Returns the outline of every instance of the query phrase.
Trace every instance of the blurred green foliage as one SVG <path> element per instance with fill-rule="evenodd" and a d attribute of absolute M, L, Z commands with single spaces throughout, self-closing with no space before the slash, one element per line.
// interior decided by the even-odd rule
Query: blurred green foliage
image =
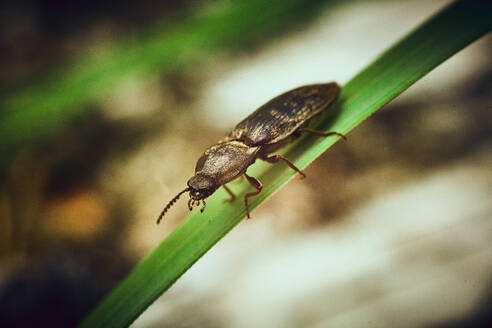
<path fill-rule="evenodd" d="M 208 55 L 222 49 L 241 48 L 253 43 L 268 40 L 273 34 L 293 28 L 307 21 L 328 1 L 318 0 L 311 1 L 289 0 L 274 2 L 266 0 L 232 1 L 213 1 L 197 8 L 191 13 L 185 12 L 167 19 L 161 25 L 153 27 L 139 37 L 128 40 L 120 40 L 119 44 L 109 47 L 100 53 L 94 54 L 88 53 L 82 54 L 69 65 L 16 92 L 11 93 L 0 100 L 0 168 L 4 167 L 16 151 L 32 145 L 46 137 L 54 136 L 58 130 L 75 117 L 83 114 L 89 105 L 96 102 L 106 95 L 123 79 L 131 75 L 158 71 L 163 76 L 174 71 L 186 69 L 192 72 L 195 66 Z"/>

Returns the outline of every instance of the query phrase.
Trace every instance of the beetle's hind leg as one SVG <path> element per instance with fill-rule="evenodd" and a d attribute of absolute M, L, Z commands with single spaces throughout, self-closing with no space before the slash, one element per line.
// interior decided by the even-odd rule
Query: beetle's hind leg
<path fill-rule="evenodd" d="M 248 220 L 250 218 L 250 214 L 248 202 L 248 198 L 252 196 L 258 195 L 262 190 L 263 186 L 262 185 L 256 178 L 248 176 L 245 172 L 244 175 L 247 179 L 250 184 L 258 190 L 255 192 L 248 193 L 244 196 L 246 211 Z"/>
<path fill-rule="evenodd" d="M 222 185 L 222 186 L 226 191 L 229 194 L 230 198 L 222 200 L 224 201 L 222 202 L 231 202 L 235 200 L 236 198 L 235 194 L 225 185 Z"/>
<path fill-rule="evenodd" d="M 259 158 L 267 162 L 272 163 L 276 163 L 282 160 L 290 167 L 298 173 L 301 177 L 303 180 L 306 176 L 305 173 L 295 166 L 291 161 L 284 157 L 280 155 L 273 155 L 268 157 L 266 156 Z"/>
<path fill-rule="evenodd" d="M 299 128 L 298 131 L 301 132 L 306 132 L 314 135 L 326 137 L 335 135 L 340 137 L 344 140 L 346 141 L 347 139 L 345 135 L 341 133 L 337 132 L 326 132 L 314 130 L 306 128 Z"/>

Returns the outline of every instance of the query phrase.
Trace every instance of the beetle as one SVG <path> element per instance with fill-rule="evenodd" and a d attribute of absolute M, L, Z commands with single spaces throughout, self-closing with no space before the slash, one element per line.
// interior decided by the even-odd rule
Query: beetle
<path fill-rule="evenodd" d="M 286 158 L 278 154 L 270 155 L 274 151 L 296 138 L 303 132 L 325 137 L 330 136 L 336 136 L 346 139 L 343 134 L 336 132 L 326 132 L 318 131 L 307 128 L 310 120 L 315 116 L 328 109 L 336 100 L 340 92 L 340 88 L 336 82 L 306 85 L 285 92 L 264 104 L 238 124 L 220 141 L 206 150 L 197 162 L 194 176 L 188 180 L 186 188 L 178 193 L 166 206 L 157 219 L 158 224 L 165 214 L 184 192 L 189 192 L 188 207 L 190 211 L 202 201 L 203 205 L 200 211 L 204 211 L 206 204 L 205 199 L 214 193 L 221 185 L 230 196 L 230 202 L 236 198 L 232 192 L 225 184 L 243 175 L 256 191 L 245 194 L 244 199 L 247 217 L 250 218 L 248 198 L 259 194 L 263 188 L 261 182 L 246 173 L 247 168 L 258 159 L 271 163 L 276 163 L 283 161 L 303 178 L 305 174 Z"/>

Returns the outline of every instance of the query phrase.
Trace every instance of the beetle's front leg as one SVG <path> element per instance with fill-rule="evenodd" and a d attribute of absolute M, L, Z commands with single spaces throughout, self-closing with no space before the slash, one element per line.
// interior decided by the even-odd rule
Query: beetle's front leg
<path fill-rule="evenodd" d="M 221 186 L 226 190 L 226 191 L 229 195 L 231 197 L 228 199 L 224 199 L 223 202 L 231 202 L 235 200 L 236 198 L 235 194 L 224 184 L 224 185 Z"/>
<path fill-rule="evenodd" d="M 248 176 L 245 172 L 244 175 L 247 179 L 250 184 L 258 190 L 255 192 L 247 193 L 244 197 L 246 210 L 248 219 L 250 218 L 250 214 L 248 202 L 248 198 L 252 196 L 254 196 L 260 193 L 263 187 L 261 183 L 256 179 L 253 177 Z"/>
<path fill-rule="evenodd" d="M 276 163 L 282 160 L 286 162 L 286 164 L 298 173 L 299 173 L 302 179 L 306 177 L 305 173 L 303 172 L 292 163 L 291 161 L 284 157 L 280 155 L 273 155 L 268 157 L 265 155 L 266 156 L 259 158 L 267 162 L 272 163 Z"/>

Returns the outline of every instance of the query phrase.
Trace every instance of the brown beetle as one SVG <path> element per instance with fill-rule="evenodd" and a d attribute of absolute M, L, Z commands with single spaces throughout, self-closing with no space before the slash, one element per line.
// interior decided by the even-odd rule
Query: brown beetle
<path fill-rule="evenodd" d="M 247 168 L 259 158 L 270 163 L 276 163 L 282 160 L 304 178 L 305 174 L 295 166 L 292 162 L 280 155 L 268 155 L 300 135 L 302 131 L 321 136 L 329 136 L 336 135 L 345 139 L 343 134 L 336 132 L 324 132 L 312 130 L 306 127 L 312 117 L 329 108 L 339 95 L 340 87 L 334 82 L 323 84 L 316 84 L 299 87 L 277 96 L 259 108 L 236 126 L 221 141 L 207 149 L 197 162 L 194 176 L 188 180 L 187 187 L 173 198 L 162 211 L 157 220 L 158 224 L 166 212 L 178 199 L 182 194 L 189 191 L 190 198 L 188 202 L 188 206 L 191 212 L 193 205 L 204 204 L 200 211 L 203 212 L 206 204 L 205 199 L 215 192 L 221 186 L 229 193 L 231 202 L 236 197 L 225 184 L 244 174 L 248 181 L 257 191 L 248 193 L 244 197 L 247 215 L 250 219 L 248 198 L 260 193 L 263 185 L 256 179 L 246 174 Z"/>

